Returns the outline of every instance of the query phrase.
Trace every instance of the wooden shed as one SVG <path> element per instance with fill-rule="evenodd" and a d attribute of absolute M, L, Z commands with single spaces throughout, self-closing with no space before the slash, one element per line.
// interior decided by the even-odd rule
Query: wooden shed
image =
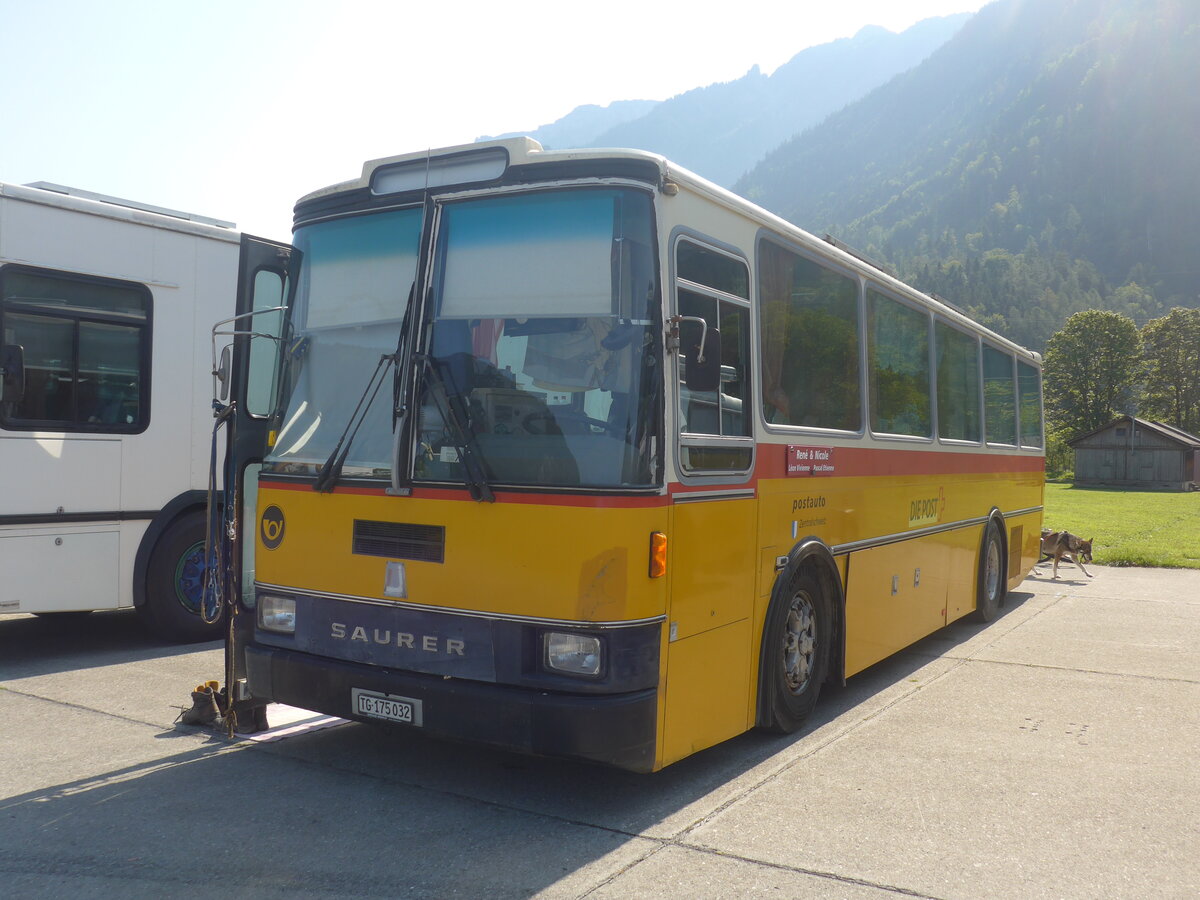
<path fill-rule="evenodd" d="M 1129 416 L 1123 416 L 1098 429 L 1068 442 L 1075 452 L 1075 481 L 1076 485 L 1097 484 L 1180 490 L 1197 490 L 1200 479 L 1200 438 L 1169 425 Z"/>

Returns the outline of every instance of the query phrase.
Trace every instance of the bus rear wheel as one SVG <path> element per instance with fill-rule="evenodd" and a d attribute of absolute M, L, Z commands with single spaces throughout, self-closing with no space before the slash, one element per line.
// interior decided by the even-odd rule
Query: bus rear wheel
<path fill-rule="evenodd" d="M 832 630 L 832 616 L 828 598 L 819 581 L 811 572 L 804 571 L 792 576 L 787 588 L 771 606 L 764 635 L 760 690 L 764 692 L 765 729 L 778 733 L 794 733 L 814 708 L 828 670 Z"/>
<path fill-rule="evenodd" d="M 164 640 L 182 643 L 215 640 L 223 636 L 223 617 L 212 623 L 206 623 L 200 615 L 205 567 L 205 537 L 207 516 L 205 510 L 194 510 L 177 518 L 163 533 L 153 549 L 148 566 L 145 603 L 138 609 L 150 630 Z"/>
<path fill-rule="evenodd" d="M 977 580 L 977 597 L 976 608 L 972 616 L 974 621 L 986 623 L 994 620 L 998 615 L 1004 600 L 1006 589 L 1003 561 L 1004 555 L 1000 530 L 994 520 L 989 522 L 985 528 L 982 542 Z"/>

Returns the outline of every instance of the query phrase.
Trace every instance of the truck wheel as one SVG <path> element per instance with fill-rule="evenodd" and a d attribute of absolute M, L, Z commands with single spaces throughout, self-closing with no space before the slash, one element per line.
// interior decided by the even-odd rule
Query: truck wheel
<path fill-rule="evenodd" d="M 772 604 L 764 633 L 763 662 L 760 668 L 760 690 L 767 692 L 764 697 L 767 720 L 762 723 L 765 729 L 779 733 L 793 733 L 814 708 L 828 669 L 833 628 L 830 602 L 818 579 L 810 572 L 802 571 L 792 577 L 785 593 Z"/>
<path fill-rule="evenodd" d="M 1003 561 L 1003 547 L 999 528 L 994 521 L 989 521 L 984 531 L 977 578 L 977 599 L 976 608 L 972 616 L 974 621 L 986 623 L 995 620 L 1004 601 L 1006 589 Z"/>
<path fill-rule="evenodd" d="M 145 603 L 139 609 L 150 630 L 163 639 L 173 642 L 186 643 L 220 639 L 223 634 L 223 614 L 212 624 L 204 622 L 200 614 L 205 566 L 204 550 L 207 514 L 205 510 L 192 510 L 173 521 L 160 537 L 151 554 L 148 566 Z"/>

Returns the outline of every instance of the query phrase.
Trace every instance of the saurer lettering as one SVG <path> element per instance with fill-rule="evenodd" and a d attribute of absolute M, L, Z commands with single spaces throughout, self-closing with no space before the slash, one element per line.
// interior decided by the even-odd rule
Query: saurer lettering
<path fill-rule="evenodd" d="M 437 635 L 418 635 L 397 630 L 351 626 L 344 623 L 332 622 L 330 637 L 336 640 L 347 640 L 384 646 L 392 646 L 412 650 L 449 655 L 465 656 L 465 643 L 462 639 L 442 638 Z"/>

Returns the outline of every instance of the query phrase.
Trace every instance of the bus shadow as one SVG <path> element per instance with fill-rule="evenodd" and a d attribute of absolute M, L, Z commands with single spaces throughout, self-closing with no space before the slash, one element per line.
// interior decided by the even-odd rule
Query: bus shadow
<path fill-rule="evenodd" d="M 95 897 L 170 896 L 196 892 L 198 896 L 367 898 L 528 897 L 565 881 L 581 885 L 568 894 L 579 897 L 654 847 L 631 834 L 590 826 L 585 807 L 597 794 L 588 769 L 572 768 L 579 789 L 577 814 L 550 818 L 475 799 L 460 789 L 452 792 L 334 766 L 318 768 L 271 752 L 232 752 L 217 741 L 130 766 L 97 769 L 94 776 L 55 781 L 0 800 L 0 869 L 17 895 L 40 896 L 62 891 Z M 369 729 L 347 729 L 356 756 L 374 735 Z M 620 792 L 635 813 L 647 806 L 634 789 Z M 29 781 L 46 775 L 46 767 L 33 765 L 25 773 Z M 334 731 L 311 735 L 317 744 L 329 744 Z M 442 766 L 459 766 L 465 761 L 450 754 Z M 440 753 L 442 748 L 426 745 L 425 753 Z"/>
<path fill-rule="evenodd" d="M 0 799 L 0 870 L 19 893 L 32 896 L 75 887 L 93 897 L 161 896 L 220 887 L 239 897 L 315 896 L 368 898 L 474 896 L 523 899 L 551 888 L 580 897 L 713 811 L 720 801 L 764 778 L 752 771 L 804 736 L 744 735 L 648 776 L 569 761 L 535 758 L 352 723 L 268 744 L 239 743 L 182 726 L 160 733 L 153 758 L 147 758 L 141 724 L 120 745 L 143 762 L 114 767 L 111 732 L 91 750 L 87 736 L 72 734 L 72 752 L 43 760 L 32 743 L 10 762 L 22 770 L 22 792 Z M 817 722 L 836 714 L 837 703 L 827 704 Z"/>
<path fill-rule="evenodd" d="M 175 645 L 157 638 L 148 631 L 134 610 L 124 609 L 79 615 L 65 614 L 38 616 L 0 616 L 0 680 L 44 675 L 182 655 L 222 647 L 221 642 Z"/>
<path fill-rule="evenodd" d="M 334 767 L 384 781 L 395 789 L 432 791 L 628 834 L 674 835 L 710 812 L 717 797 L 751 786 L 794 760 L 806 741 L 816 748 L 827 742 L 830 728 L 851 727 L 842 717 L 860 720 L 862 706 L 878 702 L 884 694 L 899 696 L 917 688 L 913 676 L 937 658 L 948 655 L 1019 608 L 1032 594 L 1012 591 L 996 622 L 985 624 L 958 621 L 847 680 L 847 685 L 826 684 L 816 709 L 799 732 L 786 736 L 752 730 L 670 765 L 656 774 L 641 775 L 581 762 L 534 757 L 431 737 L 415 730 L 351 723 L 261 746 L 269 752 L 303 761 L 320 769 Z"/>

